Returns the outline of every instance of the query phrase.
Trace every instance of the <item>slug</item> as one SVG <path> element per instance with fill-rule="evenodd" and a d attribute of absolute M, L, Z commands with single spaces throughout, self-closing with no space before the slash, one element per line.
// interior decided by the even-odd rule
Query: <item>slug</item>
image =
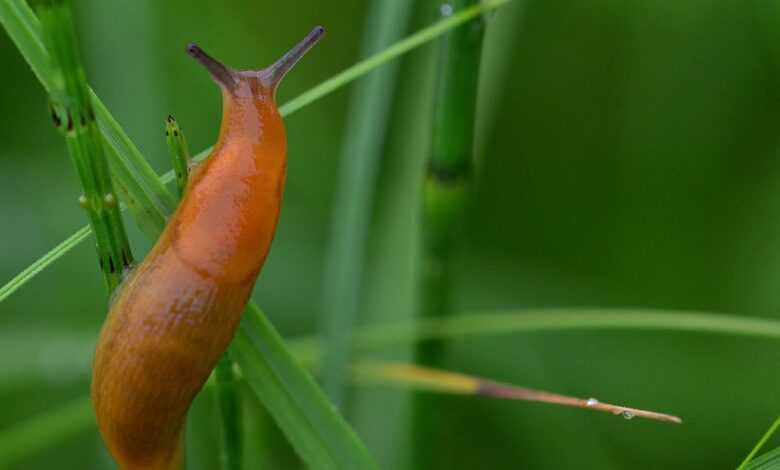
<path fill-rule="evenodd" d="M 91 395 L 100 433 L 110 453 L 123 470 L 167 470 L 179 468 L 183 462 L 183 431 L 187 410 L 231 340 L 271 245 L 277 224 L 286 172 L 286 137 L 283 122 L 275 104 L 275 91 L 282 78 L 321 37 L 325 29 L 317 27 L 273 65 L 258 71 L 237 71 L 225 66 L 191 43 L 186 51 L 209 71 L 223 93 L 223 114 L 218 141 L 209 158 L 194 171 L 184 197 L 151 251 L 117 291 L 99 338 L 94 361 Z"/>

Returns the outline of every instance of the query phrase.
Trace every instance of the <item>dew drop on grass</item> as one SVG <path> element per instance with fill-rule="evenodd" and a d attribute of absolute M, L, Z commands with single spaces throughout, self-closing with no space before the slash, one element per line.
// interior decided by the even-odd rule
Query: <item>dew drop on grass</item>
<path fill-rule="evenodd" d="M 633 419 L 635 415 L 632 413 L 626 410 L 621 413 L 621 414 L 624 419 L 628 420 Z"/>
<path fill-rule="evenodd" d="M 442 3 L 440 7 L 440 13 L 442 17 L 448 17 L 452 15 L 453 13 L 453 6 L 448 3 Z"/>
<path fill-rule="evenodd" d="M 599 403 L 599 401 L 595 398 L 589 398 L 586 402 L 586 406 L 589 407 L 594 407 L 598 405 Z"/>

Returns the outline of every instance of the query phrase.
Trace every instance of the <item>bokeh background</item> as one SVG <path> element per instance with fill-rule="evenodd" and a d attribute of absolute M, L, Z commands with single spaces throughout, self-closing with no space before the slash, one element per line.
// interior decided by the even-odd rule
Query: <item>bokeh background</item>
<path fill-rule="evenodd" d="M 478 180 L 457 253 L 457 311 L 473 313 L 541 307 L 616 306 L 710 311 L 772 318 L 780 316 L 780 32 L 780 2 L 772 0 L 589 0 L 517 1 L 489 16 L 478 113 Z M 458 397 L 445 398 L 455 416 L 449 444 L 439 450 L 462 468 L 674 468 L 695 469 L 734 468 L 778 413 L 780 345 L 764 340 L 686 333 L 576 331 L 472 338 L 453 343 L 446 367 L 507 382 L 671 412 L 685 417 L 685 425 L 674 426 L 550 406 Z M 279 100 L 293 97 L 358 60 L 366 0 L 222 0 L 117 1 L 85 0 L 77 2 L 77 26 L 91 84 L 158 171 L 168 170 L 163 121 L 170 112 L 178 118 L 195 152 L 215 142 L 221 97 L 207 75 L 183 53 L 185 43 L 195 41 L 227 63 L 247 67 L 269 63 L 317 23 L 328 26 L 329 37 L 284 81 Z M 79 246 L 0 305 L 0 430 L 87 393 L 91 347 L 104 316 L 107 303 L 90 241 Z M 45 94 L 4 31 L 0 37 L 0 280 L 6 281 L 86 222 L 77 200 L 79 189 L 62 141 L 48 121 Z M 332 94 L 287 119 L 291 156 L 281 227 L 254 297 L 286 336 L 315 334 L 322 311 L 323 264 L 345 119 L 349 87 Z M 420 186 L 428 140 L 436 50 L 427 46 L 404 57 L 379 176 L 361 310 L 361 324 L 409 319 L 414 311 Z M 356 388 L 346 414 L 386 469 L 408 468 L 408 390 L 371 386 Z M 90 428 L 20 463 L 18 468 L 112 468 L 95 431 Z M 249 468 L 296 468 L 300 464 L 249 397 Z M 190 421 L 190 464 L 193 469 L 215 468 L 217 430 L 210 396 L 200 397 Z M 418 0 L 409 31 L 433 21 L 437 3 Z M 150 246 L 131 228 L 138 258 Z M 397 348 L 386 357 L 408 358 L 407 348 Z"/>

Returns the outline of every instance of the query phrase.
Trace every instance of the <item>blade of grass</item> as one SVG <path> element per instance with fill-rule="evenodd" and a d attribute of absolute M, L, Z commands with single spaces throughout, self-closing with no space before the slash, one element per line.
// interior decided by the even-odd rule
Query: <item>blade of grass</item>
<path fill-rule="evenodd" d="M 679 417 L 663 413 L 601 402 L 594 398 L 584 399 L 497 382 L 465 374 L 403 363 L 371 360 L 362 360 L 353 367 L 353 372 L 359 381 L 371 381 L 396 385 L 405 385 L 418 391 L 426 391 L 474 396 L 480 396 L 511 400 L 545 403 L 611 413 L 629 419 L 636 417 L 678 424 L 683 423 Z"/>
<path fill-rule="evenodd" d="M 452 30 L 440 40 L 439 74 L 434 110 L 431 146 L 423 188 L 421 237 L 422 241 L 422 258 L 419 276 L 420 293 L 418 314 L 420 318 L 435 318 L 452 314 L 452 252 L 458 233 L 457 229 L 465 211 L 472 171 L 477 92 L 485 22 L 480 17 L 466 27 Z M 437 396 L 419 394 L 413 397 L 411 429 L 414 436 L 412 454 L 415 468 L 430 468 L 455 465 L 437 450 L 451 437 L 447 431 L 456 429 L 452 420 L 456 418 L 457 410 L 448 410 Z M 441 340 L 418 342 L 415 351 L 415 362 L 434 367 L 440 366 L 446 344 Z M 480 0 L 451 0 L 440 7 L 441 15 L 447 17 L 456 12 L 478 5 Z"/>
<path fill-rule="evenodd" d="M 321 312 L 323 336 L 327 348 L 323 377 L 324 387 L 330 398 L 338 406 L 343 406 L 345 401 L 347 369 L 350 358 L 351 337 L 360 306 L 361 281 L 364 276 L 364 261 L 377 175 L 394 90 L 398 64 L 394 63 L 369 74 L 356 86 L 350 100 L 344 134 L 344 146 L 342 150 L 325 265 L 323 303 Z M 381 50 L 399 39 L 406 29 L 412 0 L 374 0 L 370 5 L 363 34 L 362 55 L 366 56 Z"/>
<path fill-rule="evenodd" d="M 355 350 L 360 352 L 375 351 L 383 348 L 435 338 L 459 339 L 486 335 L 553 331 L 616 330 L 636 331 L 649 330 L 719 334 L 774 340 L 780 340 L 780 321 L 772 319 L 748 318 L 731 315 L 710 313 L 648 310 L 597 309 L 545 309 L 496 313 L 460 314 L 444 318 L 398 325 L 377 325 L 356 331 Z M 41 436 L 49 426 L 48 421 L 53 421 L 52 428 L 65 428 L 74 433 L 87 427 L 78 423 L 94 424 L 89 407 L 85 406 L 80 413 L 64 413 L 59 409 L 43 413 L 38 417 L 0 433 L 0 468 L 9 466 L 20 458 L 30 455 L 48 443 L 54 444 L 56 440 L 40 442 Z M 261 362 L 250 370 L 242 369 L 245 380 L 257 387 L 268 387 L 272 393 L 282 393 L 280 382 L 300 380 L 299 375 L 289 378 L 266 367 L 268 363 Z M 276 354 L 285 354 L 293 350 L 298 361 L 311 365 L 321 356 L 320 341 L 316 338 L 302 338 L 290 341 L 288 351 L 279 348 L 278 341 L 264 345 Z M 255 309 L 249 309 L 247 316 L 253 318 L 252 322 L 242 322 L 242 327 L 260 322 L 258 329 L 268 328 L 262 325 L 266 321 Z M 255 328 L 250 328 L 251 336 L 242 336 L 245 345 L 231 347 L 231 352 L 241 348 L 252 354 L 252 345 L 245 343 L 253 341 Z M 306 421 L 305 412 L 297 411 L 291 415 L 280 418 L 292 421 Z M 751 466 L 773 453 L 780 463 L 780 448 L 752 461 Z M 7 445 L 6 436 L 34 436 L 34 438 L 20 438 Z M 278 400 L 294 400 L 297 398 L 283 395 Z M 291 408 L 301 408 L 305 405 L 291 404 Z M 0 340 L 0 348 L 10 342 Z M 9 351 L 0 349 L 0 357 Z M 210 380 L 206 386 L 214 386 L 214 381 Z M 68 419 L 60 419 L 61 415 L 67 415 Z M 312 446 L 322 446 L 315 441 Z M 324 413 L 319 409 L 315 415 Z"/>
<path fill-rule="evenodd" d="M 44 270 L 48 266 L 54 262 L 80 243 L 88 238 L 92 232 L 89 226 L 85 226 L 80 229 L 22 271 L 0 288 L 0 302 L 2 302 L 27 282 Z"/>
<path fill-rule="evenodd" d="M 484 0 L 479 6 L 465 10 L 423 29 L 377 54 L 348 68 L 281 106 L 280 113 L 285 117 L 322 98 L 392 60 L 489 11 L 496 9 L 514 0 Z M 112 164 L 111 169 L 119 189 L 127 199 L 127 194 L 146 194 L 143 198 L 136 200 L 137 205 L 130 208 L 147 236 L 152 236 L 156 225 L 165 222 L 158 214 L 168 214 L 174 205 L 170 193 L 162 186 L 174 180 L 174 170 L 168 171 L 158 178 L 146 163 L 135 172 Z M 31 67 L 37 77 L 46 87 L 45 74 L 47 68 L 48 55 L 42 45 L 36 19 L 23 0 L 0 0 L 0 21 Z M 112 162 L 121 149 L 130 160 L 144 159 L 99 99 L 93 94 L 93 102 L 104 137 L 109 143 L 108 154 Z M 76 245 L 63 242 L 0 288 L 0 302 L 11 295 L 50 264 L 59 258 Z M 152 198 L 144 187 L 123 188 L 119 180 L 134 181 L 134 177 L 145 180 L 154 177 L 165 191 Z M 196 155 L 193 160 L 200 161 L 206 158 L 213 148 L 209 147 Z M 89 229 L 85 227 L 76 233 Z M 75 233 L 68 240 L 76 238 Z"/>
<path fill-rule="evenodd" d="M 737 470 L 743 470 L 749 468 L 753 468 L 748 465 L 755 456 L 761 449 L 766 443 L 774 434 L 780 426 L 780 417 L 775 419 L 775 420 L 753 448 L 738 467 Z M 780 466 L 780 460 L 778 460 L 778 466 Z"/>
<path fill-rule="evenodd" d="M 780 470 L 780 448 L 777 448 L 762 455 L 748 464 L 745 468 L 745 470 Z"/>
<path fill-rule="evenodd" d="M 96 236 L 99 263 L 109 294 L 121 283 L 124 271 L 130 267 L 133 259 L 112 182 L 104 155 L 102 138 L 95 122 L 95 115 L 89 95 L 83 67 L 80 60 L 69 1 L 65 0 L 35 0 L 35 4 L 41 21 L 45 45 L 52 51 L 50 72 L 52 85 L 49 89 L 52 120 L 64 137 L 84 194 L 80 197 L 80 203 L 87 213 L 91 229 Z"/>

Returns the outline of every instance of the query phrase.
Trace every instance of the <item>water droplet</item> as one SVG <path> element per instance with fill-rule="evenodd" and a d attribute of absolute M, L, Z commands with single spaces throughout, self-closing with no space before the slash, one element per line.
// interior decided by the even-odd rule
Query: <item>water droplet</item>
<path fill-rule="evenodd" d="M 440 7 L 440 12 L 441 16 L 446 17 L 450 17 L 453 13 L 453 6 L 448 3 L 442 3 Z"/>
<path fill-rule="evenodd" d="M 598 405 L 599 405 L 599 400 L 598 400 L 595 398 L 589 398 L 586 403 L 586 406 L 589 407 L 594 407 Z"/>
<path fill-rule="evenodd" d="M 109 193 L 104 196 L 104 202 L 107 207 L 111 208 L 115 206 L 116 204 L 116 199 L 112 193 Z"/>
<path fill-rule="evenodd" d="M 629 420 L 633 418 L 634 418 L 635 415 L 629 411 L 628 410 L 624 410 L 621 414 L 624 419 Z"/>
<path fill-rule="evenodd" d="M 81 207 L 86 209 L 88 206 L 89 202 L 86 196 L 85 195 L 81 195 L 78 199 L 78 202 Z"/>

